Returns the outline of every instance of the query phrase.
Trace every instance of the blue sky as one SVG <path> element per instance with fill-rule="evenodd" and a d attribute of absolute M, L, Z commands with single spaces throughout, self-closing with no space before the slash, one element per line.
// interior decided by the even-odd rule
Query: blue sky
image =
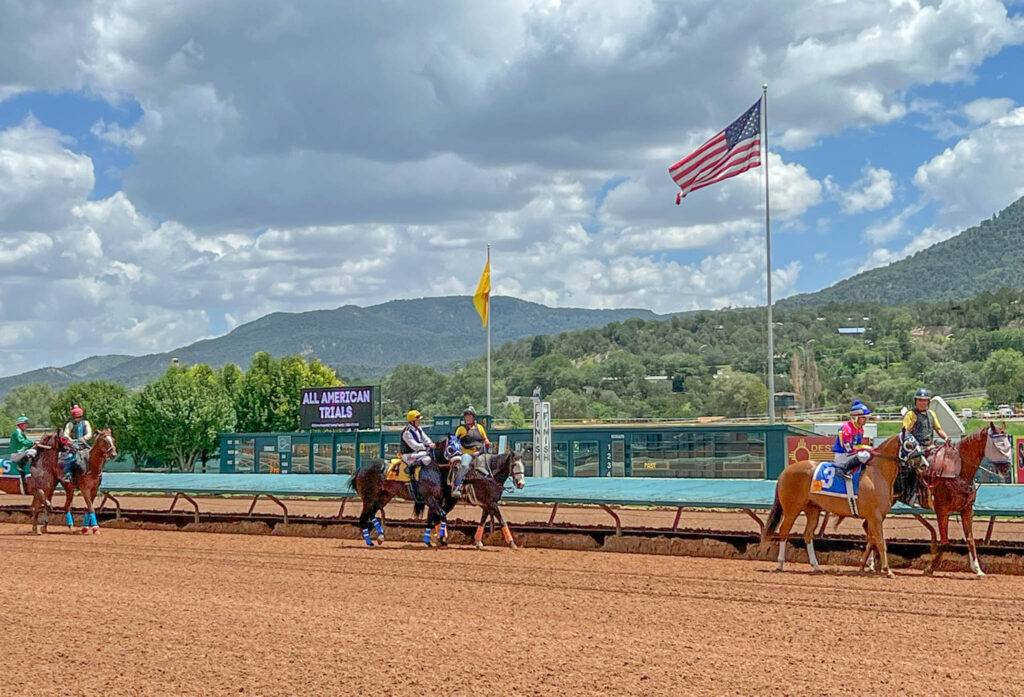
<path fill-rule="evenodd" d="M 667 167 L 740 115 L 769 83 L 775 297 L 819 289 L 864 269 L 885 264 L 949 237 L 1024 195 L 1024 25 L 1020 6 L 987 0 L 744 3 L 742 10 L 709 0 L 681 3 L 516 1 L 447 3 L 443 6 L 225 1 L 221 3 L 82 2 L 41 10 L 0 0 L 0 303 L 0 375 L 100 354 L 157 352 L 223 332 L 273 311 L 301 311 L 409 297 L 471 293 L 491 241 L 495 291 L 557 306 L 647 307 L 659 312 L 758 304 L 764 299 L 761 169 L 693 193 L 678 207 Z"/>

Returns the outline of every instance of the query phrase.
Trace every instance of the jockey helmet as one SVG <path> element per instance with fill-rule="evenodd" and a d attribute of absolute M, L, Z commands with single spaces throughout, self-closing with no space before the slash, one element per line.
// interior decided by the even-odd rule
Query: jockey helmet
<path fill-rule="evenodd" d="M 926 387 L 921 387 L 916 391 L 915 395 L 915 399 L 921 399 L 930 400 L 931 396 L 929 391 Z"/>
<path fill-rule="evenodd" d="M 412 422 L 417 419 L 420 419 L 422 415 L 421 415 L 420 411 L 414 409 L 407 412 L 406 418 L 408 422 Z"/>
<path fill-rule="evenodd" d="M 26 425 L 30 422 L 29 421 L 28 417 L 23 414 L 18 417 L 16 421 L 16 425 Z"/>
<path fill-rule="evenodd" d="M 870 409 L 859 400 L 856 400 L 851 407 L 850 412 L 851 417 L 863 416 L 867 416 L 871 414 Z"/>
<path fill-rule="evenodd" d="M 84 417 L 85 412 L 83 408 L 76 404 L 72 408 L 70 411 L 71 418 L 79 418 Z"/>
<path fill-rule="evenodd" d="M 470 406 L 465 409 L 464 410 L 462 414 L 464 416 L 468 414 L 472 415 L 476 418 L 476 413 L 475 409 L 471 406 Z"/>

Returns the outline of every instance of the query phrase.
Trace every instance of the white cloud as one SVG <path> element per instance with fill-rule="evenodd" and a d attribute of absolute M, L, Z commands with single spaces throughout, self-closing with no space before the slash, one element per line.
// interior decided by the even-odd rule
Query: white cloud
<path fill-rule="evenodd" d="M 874 168 L 869 166 L 864 169 L 864 175 L 841 195 L 841 208 L 844 213 L 852 214 L 876 210 L 889 205 L 893 200 L 894 196 L 895 182 L 891 172 L 882 168 Z"/>
<path fill-rule="evenodd" d="M 963 107 L 964 113 L 972 124 L 984 124 L 1006 115 L 1014 106 L 1014 101 L 1009 98 L 979 98 L 968 103 Z"/>
<path fill-rule="evenodd" d="M 960 231 L 939 227 L 931 226 L 918 233 L 913 239 L 900 249 L 892 250 L 883 247 L 874 249 L 857 271 L 859 272 L 886 265 L 912 255 L 955 235 Z"/>
<path fill-rule="evenodd" d="M 958 142 L 918 168 L 912 181 L 927 195 L 942 204 L 938 223 L 944 227 L 966 227 L 990 216 L 1024 194 L 1024 182 L 1019 174 L 1024 170 L 1024 106 L 1018 108 L 977 128 Z"/>

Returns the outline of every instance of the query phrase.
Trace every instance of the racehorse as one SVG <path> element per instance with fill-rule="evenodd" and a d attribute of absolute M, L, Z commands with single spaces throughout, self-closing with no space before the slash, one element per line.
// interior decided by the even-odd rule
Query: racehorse
<path fill-rule="evenodd" d="M 27 481 L 27 491 L 32 497 L 31 517 L 33 534 L 41 534 L 38 523 L 41 512 L 43 515 L 43 528 L 42 532 L 46 532 L 51 505 L 50 501 L 57 484 L 60 480 L 62 472 L 60 461 L 61 454 L 72 449 L 71 443 L 58 432 L 42 437 L 36 444 L 39 453 L 30 466 L 30 475 Z"/>
<path fill-rule="evenodd" d="M 439 465 L 450 465 L 460 461 L 461 447 L 458 439 L 450 434 L 432 447 L 430 461 L 427 465 L 419 466 L 414 497 L 411 489 L 412 483 L 386 479 L 388 464 L 383 460 L 374 460 L 362 467 L 349 478 L 348 483 L 359 495 L 363 504 L 359 525 L 367 546 L 374 547 L 370 534 L 371 524 L 377 533 L 377 545 L 384 543 L 384 530 L 378 514 L 395 497 L 414 501 L 414 513 L 418 518 L 427 508 L 428 514 L 423 540 L 429 548 L 431 544 L 431 529 L 439 526 L 439 544 L 446 545 L 447 529 L 446 511 L 442 506 L 446 476 L 442 474 Z"/>
<path fill-rule="evenodd" d="M 64 510 L 66 523 L 69 528 L 75 526 L 71 510 L 75 489 L 81 491 L 86 502 L 87 512 L 83 521 L 82 534 L 90 531 L 94 534 L 98 533 L 99 528 L 93 507 L 102 479 L 102 469 L 106 462 L 115 459 L 117 455 L 116 446 L 110 428 L 98 431 L 89 455 L 87 469 L 83 470 L 77 463 L 72 468 L 71 487 L 66 489 L 66 498 Z"/>
<path fill-rule="evenodd" d="M 479 549 L 483 549 L 483 541 L 484 527 L 489 517 L 496 519 L 500 525 L 507 544 L 512 548 L 517 547 L 509 528 L 501 513 L 499 506 L 506 480 L 511 476 L 515 487 L 521 490 L 525 484 L 525 470 L 519 453 L 511 450 L 498 455 L 482 453 L 475 456 L 470 471 L 470 475 L 475 471 L 489 472 L 490 477 L 467 477 L 463 486 L 466 502 L 477 505 L 482 509 L 481 519 L 475 531 L 474 544 Z M 459 501 L 450 495 L 450 487 L 446 487 L 446 495 L 444 506 L 447 515 Z"/>
<path fill-rule="evenodd" d="M 505 490 L 505 482 L 510 476 L 516 488 L 521 489 L 525 484 L 525 469 L 522 465 L 522 456 L 513 450 L 509 450 L 500 454 L 481 453 L 474 456 L 472 468 L 463 485 L 466 503 L 478 506 L 482 509 L 479 523 L 473 536 L 473 542 L 478 550 L 483 550 L 483 527 L 489 517 L 498 521 L 509 547 L 515 549 L 516 543 L 498 505 Z M 451 486 L 445 486 L 444 509 L 445 514 L 452 512 L 460 499 L 452 497 Z M 489 473 L 490 477 L 470 477 L 475 470 Z"/>
<path fill-rule="evenodd" d="M 959 513 L 968 549 L 971 570 L 980 577 L 984 575 L 978 559 L 973 531 L 973 514 L 977 490 L 974 479 L 984 459 L 989 460 L 1001 476 L 1007 473 L 1012 457 L 1010 440 L 1004 424 L 997 426 L 993 422 L 964 437 L 954 446 L 948 442 L 937 450 L 932 458 L 934 465 L 925 471 L 924 476 L 931 492 L 931 508 L 935 511 L 940 535 L 940 543 L 936 555 L 925 570 L 925 574 L 932 574 L 949 545 L 948 532 L 949 518 L 952 513 Z M 937 476 L 937 472 L 959 472 L 954 476 Z"/>
<path fill-rule="evenodd" d="M 73 527 L 73 520 L 70 509 L 74 488 L 82 492 L 87 508 L 81 532 L 85 534 L 91 531 L 95 534 L 99 529 L 93 506 L 93 502 L 100 484 L 104 464 L 117 456 L 116 446 L 109 428 L 98 431 L 95 443 L 90 452 L 87 468 L 83 469 L 77 461 L 71 466 L 71 483 L 69 488 L 61 482 L 63 470 L 59 454 L 72 449 L 72 445 L 58 433 L 53 436 L 46 436 L 38 442 L 43 451 L 31 469 L 30 488 L 33 498 L 32 508 L 33 532 L 39 535 L 38 522 L 40 511 L 44 512 L 42 532 L 48 532 L 48 520 L 52 497 L 59 481 L 65 488 L 67 496 L 65 514 L 69 527 Z"/>
<path fill-rule="evenodd" d="M 811 484 L 818 462 L 802 461 L 788 465 L 778 477 L 773 505 L 761 537 L 762 544 L 774 539 L 779 539 L 778 571 L 783 569 L 788 535 L 799 514 L 803 512 L 806 518 L 806 525 L 803 537 L 807 548 L 809 561 L 815 571 L 821 571 L 814 552 L 813 539 L 819 514 L 824 510 L 838 516 L 849 516 L 851 512 L 846 499 L 811 492 Z M 893 435 L 874 449 L 862 475 L 856 500 L 858 517 L 865 519 L 868 544 L 862 559 L 862 571 L 872 549 L 877 549 L 882 563 L 881 571 L 889 576 L 893 575 L 888 563 L 883 525 L 892 503 L 893 484 L 900 469 L 898 455 L 901 445 L 898 435 Z"/>

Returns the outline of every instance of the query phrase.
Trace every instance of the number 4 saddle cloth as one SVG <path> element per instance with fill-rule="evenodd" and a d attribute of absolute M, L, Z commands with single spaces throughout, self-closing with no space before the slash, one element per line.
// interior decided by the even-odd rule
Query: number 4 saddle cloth
<path fill-rule="evenodd" d="M 856 498 L 859 492 L 859 484 L 864 471 L 864 466 L 858 466 L 851 476 L 843 476 L 833 462 L 822 462 L 815 469 L 811 483 L 811 493 L 845 498 L 849 502 L 852 514 L 857 516 Z"/>
<path fill-rule="evenodd" d="M 386 480 L 391 481 L 410 483 L 410 477 L 406 470 L 406 464 L 399 458 L 394 458 L 389 463 L 386 472 Z M 419 481 L 419 477 L 420 467 L 418 466 L 414 469 L 416 480 Z"/>

